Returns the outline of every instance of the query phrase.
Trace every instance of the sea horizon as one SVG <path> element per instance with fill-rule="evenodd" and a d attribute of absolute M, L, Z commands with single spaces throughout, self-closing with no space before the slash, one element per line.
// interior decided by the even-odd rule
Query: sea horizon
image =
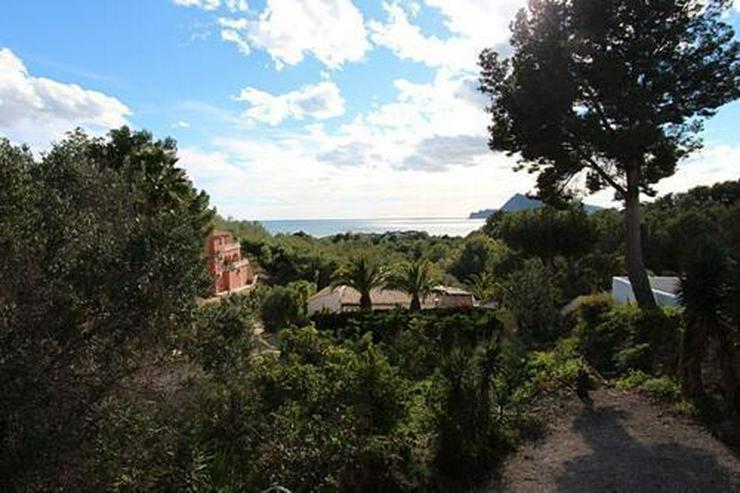
<path fill-rule="evenodd" d="M 397 218 L 328 219 L 292 219 L 270 220 L 256 220 L 261 224 L 272 234 L 291 234 L 301 232 L 317 237 L 324 237 L 347 233 L 380 234 L 390 232 L 406 232 L 411 231 L 424 232 L 432 236 L 466 236 L 470 233 L 481 228 L 486 222 L 482 219 L 471 219 L 464 217 L 399 217 Z"/>

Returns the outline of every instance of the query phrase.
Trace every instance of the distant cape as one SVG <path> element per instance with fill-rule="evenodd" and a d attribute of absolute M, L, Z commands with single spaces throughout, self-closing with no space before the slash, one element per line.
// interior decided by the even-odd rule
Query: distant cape
<path fill-rule="evenodd" d="M 520 193 L 517 193 L 507 200 L 507 202 L 499 209 L 483 209 L 469 214 L 469 219 L 486 219 L 498 211 L 509 212 L 516 212 L 526 210 L 536 209 L 544 206 L 544 203 L 540 200 L 530 198 Z M 602 209 L 601 207 L 593 205 L 584 204 L 584 208 L 587 213 L 592 213 Z"/>

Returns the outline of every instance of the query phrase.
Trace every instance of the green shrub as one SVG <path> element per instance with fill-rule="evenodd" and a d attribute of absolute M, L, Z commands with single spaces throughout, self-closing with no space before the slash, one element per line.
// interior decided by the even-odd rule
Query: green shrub
<path fill-rule="evenodd" d="M 239 374 L 246 366 L 248 357 L 253 348 L 252 338 L 253 332 L 253 316 L 246 296 L 235 294 L 222 299 L 218 302 L 212 302 L 198 307 L 192 329 L 183 333 L 180 337 L 180 343 L 190 360 L 200 365 L 205 371 L 224 378 Z"/>
<path fill-rule="evenodd" d="M 677 312 L 669 309 L 644 312 L 635 306 L 620 306 L 607 309 L 609 305 L 602 300 L 596 299 L 581 306 L 579 317 L 574 333 L 579 340 L 582 353 L 589 363 L 601 373 L 607 376 L 617 376 L 630 369 L 639 369 L 653 373 L 673 373 L 675 369 L 681 326 L 681 319 Z"/>
<path fill-rule="evenodd" d="M 446 489 L 454 489 L 473 480 L 479 479 L 491 470 L 491 466 L 496 463 L 513 444 L 514 436 L 511 418 L 517 416 L 515 391 L 518 386 L 515 373 L 501 370 L 505 358 L 504 347 L 500 338 L 491 340 L 489 344 L 481 346 L 472 353 L 458 349 L 444 356 L 434 380 L 438 395 L 434 409 L 435 429 L 438 433 L 435 463 L 449 484 Z"/>
<path fill-rule="evenodd" d="M 610 295 L 606 294 L 595 294 L 585 298 L 578 308 L 578 316 L 581 322 L 589 326 L 594 326 L 600 323 L 608 312 L 614 308 L 614 303 Z"/>
<path fill-rule="evenodd" d="M 269 291 L 262 302 L 260 313 L 266 328 L 271 332 L 275 332 L 280 329 L 292 325 L 302 325 L 306 320 L 303 305 L 300 295 L 294 290 L 287 287 L 280 286 L 276 286 Z"/>
<path fill-rule="evenodd" d="M 679 382 L 675 379 L 667 376 L 654 377 L 640 370 L 630 370 L 616 382 L 617 388 L 621 390 L 637 390 L 646 395 L 656 402 L 677 405 L 680 410 L 694 413 L 694 406 L 684 399 Z"/>
<path fill-rule="evenodd" d="M 575 387 L 579 377 L 587 368 L 585 363 L 578 351 L 578 340 L 574 338 L 560 339 L 553 350 L 545 351 L 536 351 L 531 354 L 528 363 L 528 368 L 530 379 L 534 386 L 531 390 L 533 393 L 541 391 L 553 391 Z"/>
<path fill-rule="evenodd" d="M 357 340 L 369 332 L 374 342 L 390 344 L 401 334 L 415 324 L 419 324 L 419 328 L 427 337 L 436 341 L 440 348 L 444 347 L 448 348 L 460 344 L 471 347 L 494 336 L 502 330 L 498 312 L 487 309 L 459 308 L 448 308 L 414 312 L 403 309 L 387 311 L 366 312 L 353 312 L 333 314 L 316 314 L 310 318 L 319 330 L 329 332 L 341 340 Z"/>
<path fill-rule="evenodd" d="M 411 384 L 372 343 L 362 350 L 339 343 L 312 328 L 285 329 L 280 335 L 281 353 L 279 358 L 265 357 L 251 371 L 251 383 L 244 397 L 225 401 L 227 409 L 212 427 L 230 429 L 234 419 L 247 433 L 237 433 L 244 438 L 230 447 L 232 456 L 242 456 L 248 450 L 250 455 L 240 460 L 243 476 L 253 491 L 266 488 L 274 480 L 294 491 L 330 491 L 365 490 L 371 485 L 379 490 L 420 489 L 429 473 L 428 466 L 415 442 L 432 431 L 413 427 L 411 416 Z M 235 441 L 230 435 L 218 434 L 226 445 Z M 243 407 L 245 403 L 253 411 L 245 413 Z"/>
<path fill-rule="evenodd" d="M 561 294 L 556 285 L 551 274 L 539 259 L 530 259 L 525 262 L 523 268 L 511 273 L 504 284 L 503 302 L 505 307 L 511 311 L 522 334 L 535 342 L 549 341 L 557 336 L 562 322 L 562 318 L 558 307 L 561 301 Z"/>

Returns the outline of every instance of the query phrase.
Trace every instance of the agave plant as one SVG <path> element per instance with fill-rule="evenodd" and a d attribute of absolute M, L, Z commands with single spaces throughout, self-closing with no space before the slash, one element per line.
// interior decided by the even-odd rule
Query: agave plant
<path fill-rule="evenodd" d="M 371 290 L 385 286 L 387 278 L 386 270 L 379 264 L 375 258 L 365 254 L 361 254 L 350 261 L 345 267 L 341 268 L 334 273 L 332 286 L 345 285 L 357 290 L 360 294 L 360 310 L 367 312 L 372 311 L 372 307 Z"/>
<path fill-rule="evenodd" d="M 720 246 L 712 242 L 707 242 L 694 250 L 686 262 L 679 292 L 679 300 L 685 309 L 684 314 L 686 325 L 681 342 L 679 371 L 686 393 L 693 397 L 700 397 L 704 392 L 701 370 L 702 362 L 709 338 L 716 338 L 717 360 L 721 370 L 723 390 L 729 411 L 734 414 L 737 410 L 736 406 L 738 381 L 735 369 L 735 360 L 732 341 L 729 333 L 732 329 L 732 316 L 727 309 L 727 303 L 733 299 L 730 278 L 731 268 L 728 257 Z"/>
<path fill-rule="evenodd" d="M 394 274 L 390 276 L 388 286 L 409 294 L 411 298 L 410 309 L 416 311 L 421 310 L 421 300 L 427 296 L 433 289 L 435 282 L 432 273 L 431 265 L 427 260 L 419 259 L 411 262 L 407 262 L 399 266 Z"/>

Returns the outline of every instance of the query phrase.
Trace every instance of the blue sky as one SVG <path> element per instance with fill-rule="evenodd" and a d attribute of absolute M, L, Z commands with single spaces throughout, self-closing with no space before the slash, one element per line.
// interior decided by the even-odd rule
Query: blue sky
<path fill-rule="evenodd" d="M 99 134 L 124 123 L 178 139 L 182 164 L 198 186 L 207 190 L 221 213 L 247 219 L 465 216 L 470 210 L 498 206 L 511 194 L 532 189 L 532 176 L 511 171 L 512 159 L 487 151 L 483 100 L 476 90 L 476 53 L 485 46 L 507 50 L 508 22 L 525 0 L 399 0 L 379 1 L 325 0 L 64 0 L 7 0 L 0 18 L 0 134 L 40 151 L 77 125 Z M 722 109 L 705 130 L 706 149 L 681 165 L 678 173 L 658 186 L 662 192 L 685 190 L 691 186 L 739 177 L 740 149 L 736 129 L 740 121 L 740 102 Z M 740 0 L 728 19 L 738 28 Z M 609 193 L 590 198 L 590 202 L 609 203 Z"/>

